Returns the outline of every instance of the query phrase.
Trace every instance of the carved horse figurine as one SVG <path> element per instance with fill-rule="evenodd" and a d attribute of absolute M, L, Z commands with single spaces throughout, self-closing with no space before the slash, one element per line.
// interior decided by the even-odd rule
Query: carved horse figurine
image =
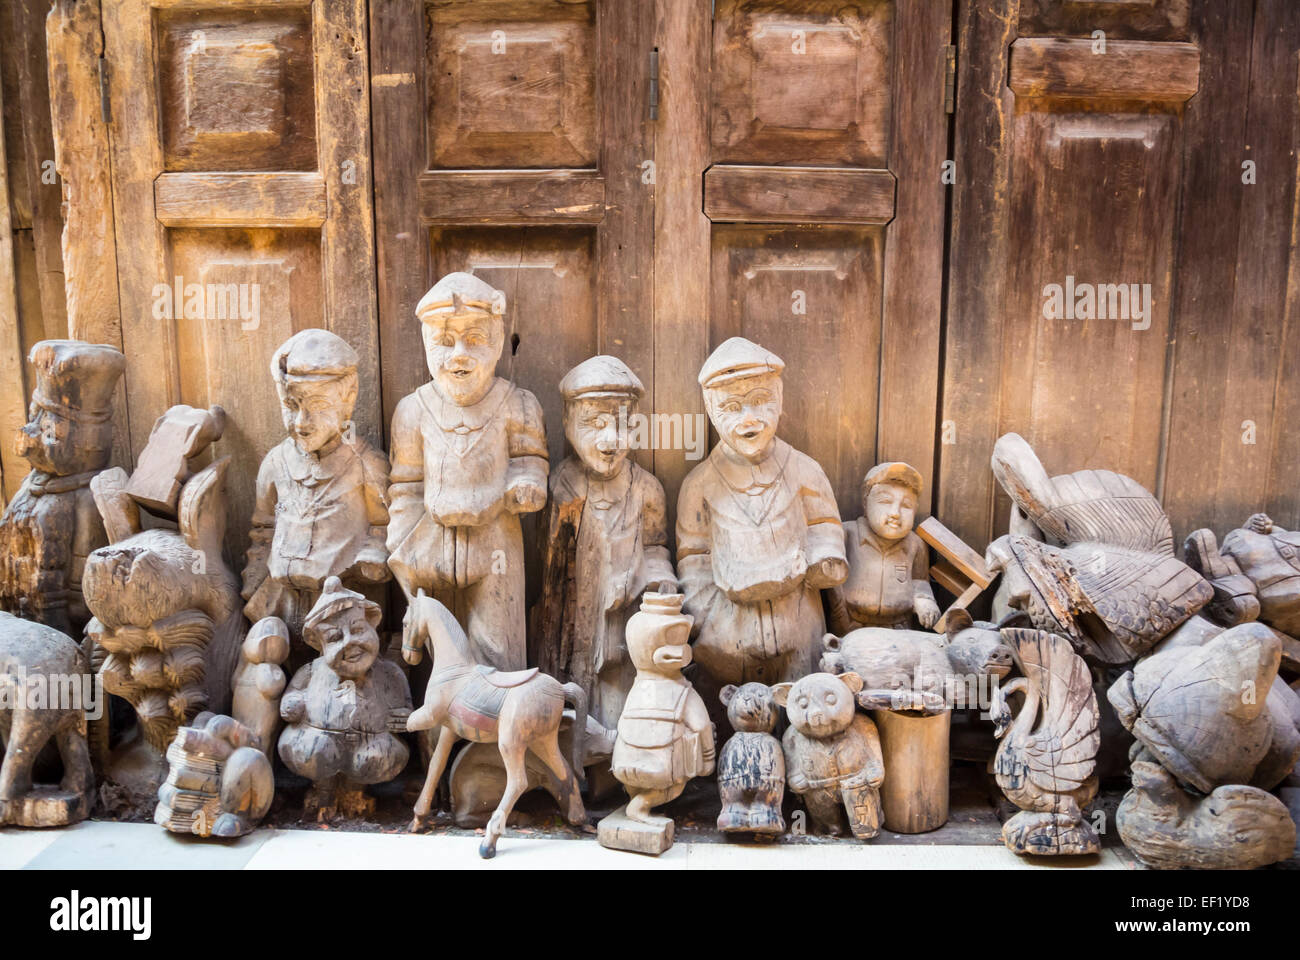
<path fill-rule="evenodd" d="M 496 845 L 516 801 L 528 787 L 525 753 L 530 750 L 547 766 L 560 785 L 556 793 L 568 807 L 567 820 L 574 825 L 585 823 L 586 813 L 581 797 L 586 730 L 582 723 L 573 724 L 572 762 L 565 761 L 557 740 L 565 703 L 573 705 L 577 719 L 587 716 L 587 696 L 577 683 L 562 683 L 534 668 L 508 673 L 477 663 L 464 630 L 445 606 L 420 590 L 410 603 L 404 622 L 403 657 L 411 666 L 420 663 L 423 646 L 431 652 L 433 670 L 422 706 L 408 718 L 407 729 L 414 732 L 442 726 L 410 829 L 417 830 L 430 810 L 435 790 L 457 739 L 497 744 L 508 778 L 503 797 L 489 820 L 479 854 L 486 859 L 495 856 Z"/>

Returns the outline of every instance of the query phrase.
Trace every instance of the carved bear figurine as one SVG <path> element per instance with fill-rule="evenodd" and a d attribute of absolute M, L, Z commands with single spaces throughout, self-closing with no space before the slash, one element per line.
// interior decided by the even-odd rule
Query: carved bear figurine
<path fill-rule="evenodd" d="M 867 840 L 879 834 L 882 816 L 878 789 L 885 775 L 877 728 L 869 718 L 856 712 L 855 695 L 862 689 L 863 679 L 854 672 L 837 675 L 815 672 L 793 683 L 785 682 L 772 687 L 775 702 L 785 707 L 790 724 L 782 740 L 789 788 L 802 797 L 817 830 L 839 836 L 842 830 L 841 806 L 847 817 L 854 837 Z"/>
<path fill-rule="evenodd" d="M 718 787 L 723 806 L 716 825 L 722 832 L 751 834 L 761 838 L 775 837 L 785 830 L 781 809 L 785 786 L 785 763 L 780 741 L 771 733 L 780 714 L 771 687 L 752 681 L 741 686 L 725 685 L 719 696 L 728 711 L 728 718 L 735 733 L 723 747 L 718 764 Z"/>

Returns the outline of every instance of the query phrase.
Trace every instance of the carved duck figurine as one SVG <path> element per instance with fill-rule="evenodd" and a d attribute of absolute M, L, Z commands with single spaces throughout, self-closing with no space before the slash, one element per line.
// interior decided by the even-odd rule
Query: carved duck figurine
<path fill-rule="evenodd" d="M 992 712 L 996 737 L 1002 740 L 994 760 L 994 774 L 1001 789 L 1022 811 L 1004 823 L 1003 838 L 1007 847 L 1020 854 L 1087 854 L 1099 851 L 1098 836 L 1083 819 L 1082 808 L 1096 796 L 1095 758 L 1100 742 L 1097 704 L 1088 668 L 1065 639 L 1045 631 L 1022 628 L 1003 629 L 1002 638 L 1011 647 L 1017 667 L 1024 675 L 995 690 Z M 1024 699 L 1018 713 L 1013 714 L 1007 699 L 1019 693 Z"/>
<path fill-rule="evenodd" d="M 1157 763 L 1140 760 L 1132 763 L 1132 787 L 1117 809 L 1116 822 L 1122 841 L 1147 866 L 1154 869 L 1252 869 L 1291 857 L 1296 842 L 1296 828 L 1285 805 L 1266 791 L 1245 785 L 1218 786 L 1208 797 L 1196 798 L 1180 788 L 1172 775 Z"/>

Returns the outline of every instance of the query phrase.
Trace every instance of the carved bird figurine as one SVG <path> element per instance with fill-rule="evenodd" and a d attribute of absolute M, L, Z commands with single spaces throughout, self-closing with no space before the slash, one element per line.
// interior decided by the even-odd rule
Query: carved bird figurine
<path fill-rule="evenodd" d="M 1154 869 L 1251 869 L 1291 857 L 1296 839 L 1296 829 L 1285 804 L 1264 790 L 1244 785 L 1219 786 L 1206 797 L 1194 797 L 1180 788 L 1172 774 L 1156 763 L 1139 760 L 1132 763 L 1132 789 L 1126 794 L 1117 811 L 1116 822 L 1122 841 L 1147 866 Z"/>
<path fill-rule="evenodd" d="M 995 736 L 1001 740 L 994 762 L 996 780 L 1007 797 L 1023 810 L 1004 823 L 1003 840 L 1016 853 L 1048 854 L 1084 854 L 1098 852 L 1099 841 L 1091 826 L 1083 820 L 1082 808 L 1096 796 L 1095 758 L 1099 746 L 1098 709 L 1089 670 L 1067 640 L 1046 631 L 1010 627 L 1001 631 L 1023 676 L 996 690 L 991 711 L 995 724 Z M 1014 714 L 1007 699 L 1018 694 L 1024 698 L 1018 712 Z"/>

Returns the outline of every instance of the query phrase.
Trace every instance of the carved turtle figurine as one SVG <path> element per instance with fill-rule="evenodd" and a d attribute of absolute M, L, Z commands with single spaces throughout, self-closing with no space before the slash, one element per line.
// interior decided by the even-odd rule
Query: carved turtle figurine
<path fill-rule="evenodd" d="M 1007 676 L 1013 664 L 1012 650 L 1003 642 L 999 625 L 973 621 L 968 612 L 959 608 L 948 613 L 948 634 L 867 626 L 850 632 L 841 639 L 830 633 L 824 637 L 820 671 L 835 674 L 855 672 L 865 680 L 857 701 L 865 709 L 917 710 L 929 714 L 940 712 L 955 698 L 946 692 L 947 688 L 968 691 L 971 678 Z M 1017 614 L 1014 622 L 1028 622 L 1028 618 Z M 976 705 L 968 696 L 967 707 Z"/>
<path fill-rule="evenodd" d="M 992 457 L 992 471 L 1019 511 L 1053 541 L 1061 545 L 1094 542 L 1172 557 L 1173 537 L 1169 519 L 1155 496 L 1133 478 L 1107 470 L 1083 470 L 1050 478 L 1030 445 L 1017 433 L 1008 433 L 997 439 Z"/>
<path fill-rule="evenodd" d="M 1274 712 L 1268 704 L 1280 660 L 1280 643 L 1269 627 L 1251 622 L 1223 631 L 1199 645 L 1165 644 L 1120 677 L 1106 694 L 1123 724 L 1179 781 L 1207 795 L 1219 785 L 1252 783 L 1257 770 L 1269 755 L 1275 732 Z M 1287 758 L 1272 758 L 1267 767 L 1289 769 L 1300 755 L 1300 741 L 1290 741 Z"/>

